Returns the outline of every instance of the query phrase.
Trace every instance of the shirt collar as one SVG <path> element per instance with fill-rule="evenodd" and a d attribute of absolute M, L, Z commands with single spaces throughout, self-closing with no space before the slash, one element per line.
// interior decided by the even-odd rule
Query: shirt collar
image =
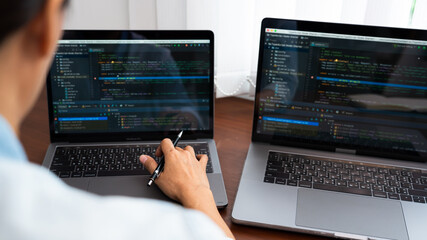
<path fill-rule="evenodd" d="M 0 115 L 0 159 L 13 159 L 17 161 L 27 161 L 27 157 L 24 150 L 22 146 L 7 120 Z"/>

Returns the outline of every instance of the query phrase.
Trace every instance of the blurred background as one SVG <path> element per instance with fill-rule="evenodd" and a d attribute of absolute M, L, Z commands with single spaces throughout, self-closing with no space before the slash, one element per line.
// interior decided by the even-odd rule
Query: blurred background
<path fill-rule="evenodd" d="M 307 20 L 330 22 L 412 28 L 427 29 L 427 19 L 425 15 L 427 11 L 427 0 L 72 0 L 66 18 L 65 29 L 133 29 L 143 30 L 162 29 L 166 30 L 177 29 L 205 29 L 212 30 L 215 34 L 215 73 L 216 97 L 233 96 L 238 96 L 248 99 L 253 99 L 257 65 L 260 29 L 261 20 L 266 17 Z"/>

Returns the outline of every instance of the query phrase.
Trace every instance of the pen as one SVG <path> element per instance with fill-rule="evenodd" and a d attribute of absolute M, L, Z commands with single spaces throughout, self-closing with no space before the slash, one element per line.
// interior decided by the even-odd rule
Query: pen
<path fill-rule="evenodd" d="M 159 177 L 160 172 L 162 172 L 164 168 L 164 154 L 160 159 L 158 165 L 150 178 L 148 183 L 146 184 L 149 186 L 151 186 L 154 181 Z M 183 129 L 178 135 L 173 144 L 174 147 L 176 147 L 183 133 Z"/>

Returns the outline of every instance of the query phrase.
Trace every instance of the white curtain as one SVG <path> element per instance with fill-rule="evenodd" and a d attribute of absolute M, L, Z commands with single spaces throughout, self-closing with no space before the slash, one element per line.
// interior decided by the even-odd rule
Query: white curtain
<path fill-rule="evenodd" d="M 427 8 L 427 0 L 72 0 L 70 12 L 66 22 L 66 28 L 105 29 L 211 29 L 215 34 L 216 53 L 215 60 L 215 69 L 217 97 L 232 95 L 245 95 L 249 97 L 253 96 L 258 55 L 260 27 L 261 20 L 265 17 L 270 17 L 370 25 L 418 28 L 427 29 L 427 19 L 425 15 Z"/>

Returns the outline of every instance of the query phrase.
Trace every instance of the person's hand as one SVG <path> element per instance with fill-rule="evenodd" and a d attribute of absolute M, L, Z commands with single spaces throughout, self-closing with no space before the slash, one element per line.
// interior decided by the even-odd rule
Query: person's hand
<path fill-rule="evenodd" d="M 155 182 L 164 193 L 171 198 L 182 203 L 184 207 L 195 209 L 204 213 L 212 219 L 224 232 L 229 238 L 234 239 L 234 237 L 230 230 L 218 212 L 213 195 L 210 189 L 209 182 L 206 173 L 206 167 L 208 159 L 207 155 L 198 155 L 196 159 L 194 150 L 190 145 L 182 149 L 174 146 L 170 139 L 164 139 L 155 153 L 157 157 L 164 155 L 165 159 L 164 171 L 159 176 Z M 146 155 L 141 155 L 140 160 L 147 170 L 152 174 L 157 166 L 157 164 L 154 159 Z"/>
<path fill-rule="evenodd" d="M 206 173 L 206 167 L 208 159 L 207 155 L 199 155 L 196 157 L 194 150 L 191 146 L 188 146 L 183 149 L 174 147 L 170 139 L 164 139 L 160 145 L 156 152 L 156 156 L 161 157 L 164 153 L 165 161 L 165 165 L 164 170 L 156 180 L 155 182 L 164 193 L 170 198 L 180 202 L 187 207 L 191 207 L 195 204 L 194 200 L 201 197 L 200 195 L 203 194 L 212 195 L 210 190 L 209 183 Z M 140 160 L 147 170 L 152 174 L 157 166 L 157 164 L 154 159 L 149 156 L 141 155 Z"/>

